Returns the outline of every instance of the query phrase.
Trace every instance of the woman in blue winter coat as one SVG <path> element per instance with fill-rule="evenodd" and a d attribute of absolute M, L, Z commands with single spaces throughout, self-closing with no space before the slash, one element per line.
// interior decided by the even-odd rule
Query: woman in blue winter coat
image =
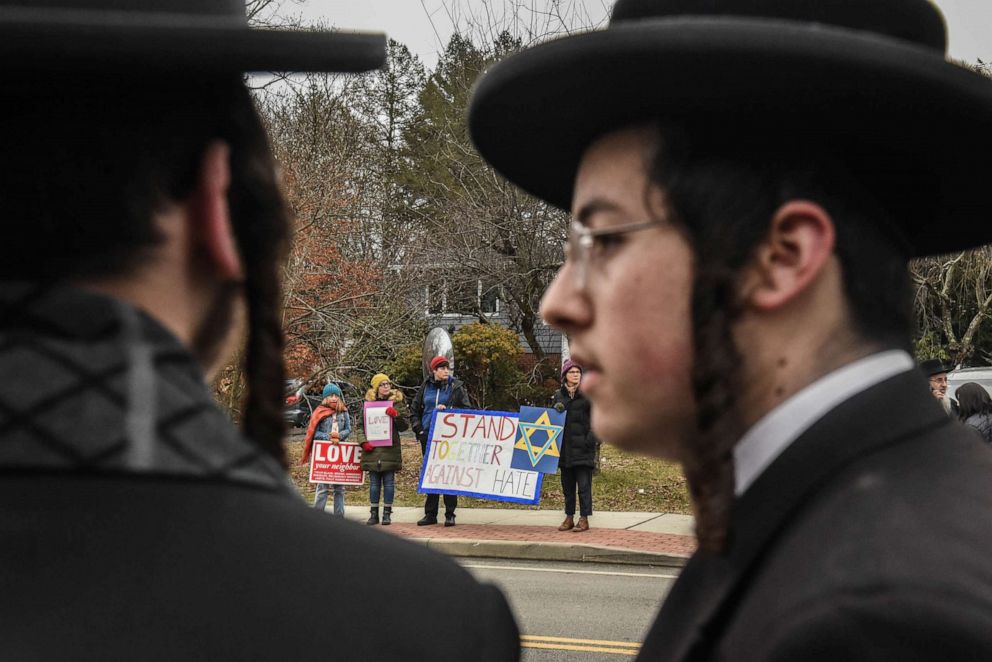
<path fill-rule="evenodd" d="M 437 356 L 432 359 L 430 366 L 432 376 L 423 383 L 414 398 L 411 407 L 411 426 L 418 439 L 424 456 L 426 456 L 430 423 L 435 411 L 442 411 L 446 409 L 467 408 L 469 404 L 463 383 L 450 375 L 449 360 L 443 356 Z M 416 522 L 418 526 L 438 524 L 439 494 L 428 494 L 425 500 L 425 516 Z M 444 494 L 443 498 L 445 507 L 445 527 L 455 526 L 455 512 L 457 505 L 457 495 Z"/>

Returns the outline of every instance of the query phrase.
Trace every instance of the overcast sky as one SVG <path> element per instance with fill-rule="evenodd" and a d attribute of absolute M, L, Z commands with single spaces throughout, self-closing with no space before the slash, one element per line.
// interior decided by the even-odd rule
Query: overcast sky
<path fill-rule="evenodd" d="M 510 6 L 511 2 L 476 0 L 306 0 L 301 7 L 285 6 L 286 11 L 300 11 L 307 21 L 321 21 L 328 25 L 341 28 L 382 31 L 392 38 L 408 46 L 430 69 L 436 63 L 437 57 L 452 32 L 452 19 L 464 18 L 468 15 L 483 16 L 486 8 Z M 945 16 L 948 27 L 950 56 L 971 63 L 980 58 L 986 62 L 992 61 L 992 0 L 934 0 Z M 590 23 L 602 22 L 612 4 L 611 0 L 573 0 L 573 7 Z M 512 5 L 539 6 L 546 3 L 541 0 L 516 0 Z"/>

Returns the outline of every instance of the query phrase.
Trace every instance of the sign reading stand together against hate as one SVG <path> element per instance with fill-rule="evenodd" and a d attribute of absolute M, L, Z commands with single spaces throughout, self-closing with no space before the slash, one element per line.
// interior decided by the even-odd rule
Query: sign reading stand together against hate
<path fill-rule="evenodd" d="M 539 503 L 542 474 L 538 471 L 514 469 L 511 465 L 518 418 L 516 413 L 449 409 L 434 412 L 429 433 L 427 449 L 418 487 L 419 493 L 450 494 L 533 505 Z"/>
<path fill-rule="evenodd" d="M 364 428 L 366 440 L 372 447 L 393 446 L 392 434 L 393 419 L 386 414 L 386 410 L 394 405 L 391 401 L 366 401 L 364 405 Z"/>
<path fill-rule="evenodd" d="M 326 440 L 314 440 L 310 468 L 309 483 L 324 483 L 346 485 L 362 485 L 364 481 L 364 475 L 360 465 L 361 455 L 361 448 L 357 443 L 347 442 L 334 443 Z"/>

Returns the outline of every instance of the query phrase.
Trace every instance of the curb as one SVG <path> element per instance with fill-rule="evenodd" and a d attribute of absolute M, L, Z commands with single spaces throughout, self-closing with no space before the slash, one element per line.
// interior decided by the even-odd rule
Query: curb
<path fill-rule="evenodd" d="M 686 563 L 689 557 L 678 555 L 604 546 L 550 542 L 533 542 L 444 538 L 429 538 L 409 537 L 409 541 L 421 544 L 432 550 L 456 557 L 552 561 L 584 562 L 673 567 L 682 568 Z"/>

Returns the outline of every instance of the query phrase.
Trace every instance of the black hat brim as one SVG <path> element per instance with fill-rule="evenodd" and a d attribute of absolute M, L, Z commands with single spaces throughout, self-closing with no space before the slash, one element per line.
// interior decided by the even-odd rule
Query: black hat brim
<path fill-rule="evenodd" d="M 915 160 L 932 188 L 926 191 L 907 181 L 906 196 L 922 196 L 920 217 L 899 220 L 914 255 L 946 253 L 987 243 L 992 239 L 992 201 L 983 164 L 992 150 L 992 83 L 976 73 L 946 62 L 939 53 L 895 39 L 833 28 L 759 19 L 678 18 L 621 23 L 605 30 L 568 37 L 527 49 L 494 65 L 477 83 L 469 111 L 470 135 L 480 153 L 504 176 L 531 194 L 565 210 L 570 207 L 574 177 L 583 152 L 599 135 L 640 121 L 704 116 L 746 129 L 755 122 L 794 127 L 859 146 L 858 159 L 878 158 L 878 164 L 860 163 L 861 170 L 886 169 L 894 158 Z"/>
<path fill-rule="evenodd" d="M 20 22 L 8 20 L 0 23 L 0 55 L 7 71 L 86 72 L 105 70 L 118 73 L 155 70 L 174 71 L 186 69 L 201 74 L 237 72 L 360 72 L 379 68 L 384 64 L 386 40 L 383 34 L 371 33 L 250 28 L 237 21 L 191 21 L 174 23 L 150 21 L 107 23 L 64 20 Z"/>

